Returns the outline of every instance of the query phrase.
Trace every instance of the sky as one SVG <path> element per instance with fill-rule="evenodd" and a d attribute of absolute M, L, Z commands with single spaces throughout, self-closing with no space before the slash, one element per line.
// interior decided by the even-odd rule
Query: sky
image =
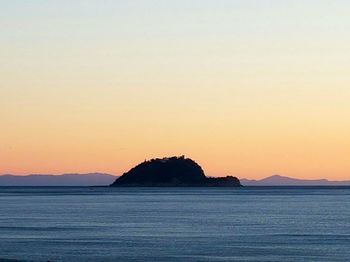
<path fill-rule="evenodd" d="M 34 1 L 0 0 L 0 174 L 8 173 L 21 175 L 33 173 L 106 172 L 119 175 L 145 159 L 178 155 L 185 155 L 197 161 L 209 176 L 235 175 L 241 178 L 259 178 L 276 174 L 302 178 L 350 179 L 350 1 L 326 0 L 199 0 L 97 1 L 40 0 Z"/>

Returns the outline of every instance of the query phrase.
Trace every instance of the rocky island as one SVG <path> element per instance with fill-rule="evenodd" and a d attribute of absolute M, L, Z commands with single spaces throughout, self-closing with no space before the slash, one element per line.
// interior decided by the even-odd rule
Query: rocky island
<path fill-rule="evenodd" d="M 216 178 L 210 177 L 206 177 L 202 168 L 196 162 L 191 159 L 180 156 L 182 157 L 159 158 L 146 161 L 138 165 L 120 177 L 113 183 L 110 185 L 115 187 L 119 186 L 130 187 L 134 186 L 157 187 L 203 187 L 240 187 L 241 185 L 238 178 L 231 176 Z"/>

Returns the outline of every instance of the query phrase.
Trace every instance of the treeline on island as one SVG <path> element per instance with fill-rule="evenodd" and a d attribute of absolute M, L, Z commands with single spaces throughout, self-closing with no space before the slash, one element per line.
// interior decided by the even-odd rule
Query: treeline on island
<path fill-rule="evenodd" d="M 206 177 L 201 166 L 191 159 L 190 159 L 183 156 L 179 157 L 159 158 L 146 161 L 136 166 L 129 171 L 125 173 L 114 182 L 110 186 L 176 186 L 211 187 L 209 186 L 218 187 L 237 187 L 241 186 L 239 179 L 235 177 L 231 176 L 217 178 L 211 177 Z"/>

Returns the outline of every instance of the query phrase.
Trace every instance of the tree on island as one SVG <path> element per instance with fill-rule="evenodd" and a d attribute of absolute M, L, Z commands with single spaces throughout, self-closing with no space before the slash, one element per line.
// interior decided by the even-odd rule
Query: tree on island
<path fill-rule="evenodd" d="M 197 186 L 205 186 L 234 187 L 241 186 L 240 181 L 235 177 L 230 176 L 218 178 L 210 178 L 206 177 L 201 166 L 191 159 L 182 156 L 180 157 L 175 157 L 159 158 L 146 161 L 136 166 L 126 173 L 125 173 L 114 182 L 111 186 Z"/>

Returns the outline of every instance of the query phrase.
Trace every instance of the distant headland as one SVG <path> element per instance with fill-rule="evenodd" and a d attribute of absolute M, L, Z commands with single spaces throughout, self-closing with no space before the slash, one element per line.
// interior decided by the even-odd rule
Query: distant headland
<path fill-rule="evenodd" d="M 116 176 L 110 174 L 102 173 L 89 173 L 85 174 L 75 173 L 68 174 L 55 175 L 49 174 L 37 174 L 23 175 L 23 176 L 7 174 L 8 175 L 0 175 L 0 187 L 3 186 L 105 186 L 110 184 L 115 180 Z"/>
<path fill-rule="evenodd" d="M 180 157 L 158 158 L 143 162 L 132 169 L 115 180 L 115 182 L 110 185 L 115 187 L 120 186 L 128 187 L 137 186 L 162 186 L 166 187 L 170 186 L 183 187 L 189 186 L 198 187 L 240 187 L 241 185 L 239 179 L 231 176 L 216 178 L 206 177 L 201 166 L 191 159 L 182 156 Z"/>
<path fill-rule="evenodd" d="M 315 180 L 307 179 L 300 179 L 289 177 L 278 175 L 274 175 L 259 180 L 241 179 L 241 183 L 245 186 L 349 186 L 350 184 L 350 180 L 339 181 L 335 181 L 324 179 L 313 179 Z"/>

